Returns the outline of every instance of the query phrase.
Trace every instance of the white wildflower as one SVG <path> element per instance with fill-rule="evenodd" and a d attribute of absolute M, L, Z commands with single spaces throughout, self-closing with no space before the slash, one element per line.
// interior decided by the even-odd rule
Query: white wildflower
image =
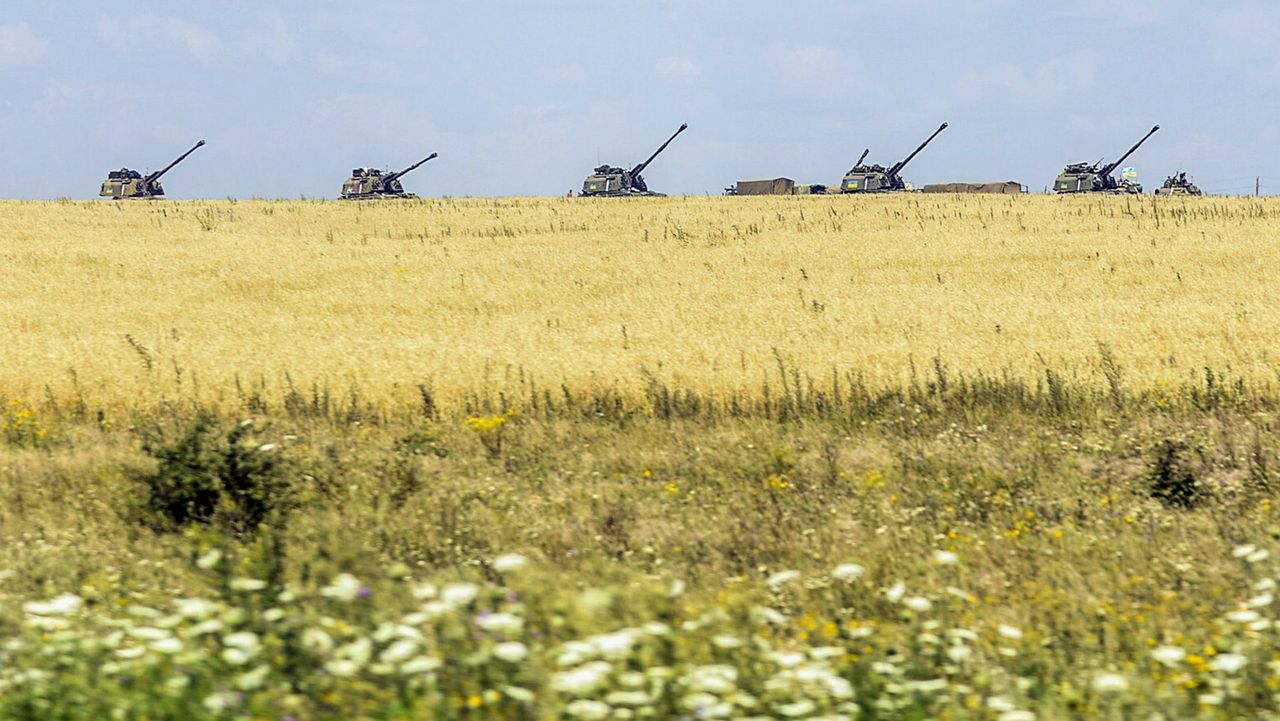
<path fill-rule="evenodd" d="M 1226 618 L 1231 621 L 1237 623 L 1246 624 L 1254 622 L 1260 619 L 1260 613 L 1251 609 L 1243 609 L 1230 612 L 1226 614 Z"/>
<path fill-rule="evenodd" d="M 784 625 L 787 621 L 787 617 L 779 611 L 769 607 L 756 607 L 753 612 L 765 622 L 774 625 Z"/>
<path fill-rule="evenodd" d="M 1250 599 L 1245 604 L 1251 608 L 1259 608 L 1272 605 L 1275 596 L 1269 592 L 1265 592 Z"/>
<path fill-rule="evenodd" d="M 351 602 L 359 596 L 362 586 L 360 581 L 353 575 L 346 573 L 342 573 L 335 578 L 330 585 L 322 588 L 320 592 L 322 596 L 344 602 Z"/>
<path fill-rule="evenodd" d="M 801 574 L 798 570 L 785 570 L 774 573 L 766 579 L 766 585 L 771 588 L 778 588 L 800 578 Z"/>
<path fill-rule="evenodd" d="M 27 614 L 38 616 L 62 616 L 71 614 L 79 610 L 84 603 L 78 596 L 71 594 L 62 594 L 45 602 L 31 602 L 24 604 L 23 609 Z"/>
<path fill-rule="evenodd" d="M 235 680 L 235 684 L 238 689 L 245 691 L 251 691 L 260 688 L 264 685 L 266 679 L 270 672 L 270 666 L 263 664 L 252 670 L 239 675 Z"/>
<path fill-rule="evenodd" d="M 432 599 L 437 595 L 438 591 L 437 587 L 433 584 L 429 583 L 423 583 L 413 587 L 412 592 L 415 598 L 420 601 L 424 601 Z"/>
<path fill-rule="evenodd" d="M 1216 655 L 1210 665 L 1213 670 L 1229 674 L 1234 674 L 1245 666 L 1247 662 L 1246 657 L 1240 654 L 1234 653 Z"/>
<path fill-rule="evenodd" d="M 1260 549 L 1252 553 L 1245 557 L 1245 560 L 1250 563 L 1258 563 L 1269 558 L 1270 552 L 1264 549 Z"/>
<path fill-rule="evenodd" d="M 206 599 L 200 598 L 186 598 L 182 599 L 178 599 L 173 602 L 174 609 L 182 616 L 194 619 L 202 619 L 212 615 L 218 610 L 218 605 Z"/>
<path fill-rule="evenodd" d="M 853 581 L 859 579 L 864 575 L 865 571 L 864 567 L 858 564 L 852 563 L 846 563 L 838 566 L 831 572 L 831 576 L 837 580 L 848 581 Z"/>
<path fill-rule="evenodd" d="M 610 706 L 602 702 L 588 699 L 578 699 L 566 705 L 565 712 L 570 716 L 587 721 L 600 721 L 608 717 L 612 710 Z"/>
<path fill-rule="evenodd" d="M 428 673 L 437 670 L 443 665 L 443 661 L 439 658 L 425 655 L 420 655 L 402 664 L 400 668 L 401 673 L 408 675 L 412 675 Z"/>
<path fill-rule="evenodd" d="M 1007 639 L 1016 640 L 1023 638 L 1023 631 L 1019 628 L 1009 625 L 1002 624 L 997 626 L 996 630 L 999 635 Z"/>
<path fill-rule="evenodd" d="M 1015 710 L 1016 706 L 1006 696 L 991 696 L 986 699 L 986 704 L 989 709 L 998 713 Z"/>
<path fill-rule="evenodd" d="M 928 599 L 921 596 L 913 596 L 907 598 L 902 601 L 903 605 L 909 609 L 918 613 L 923 613 L 928 611 L 932 608 L 932 603 Z"/>
<path fill-rule="evenodd" d="M 1123 692 L 1129 688 L 1129 680 L 1124 676 L 1116 673 L 1104 672 L 1096 675 L 1093 680 L 1092 686 L 1095 691 L 1102 694 Z"/>
<path fill-rule="evenodd" d="M 1176 665 L 1183 661 L 1187 655 L 1186 651 L 1181 647 L 1165 645 L 1158 647 L 1152 651 L 1152 655 L 1155 660 L 1163 665 L 1171 667 Z"/>
<path fill-rule="evenodd" d="M 949 647 L 946 651 L 946 655 L 955 663 L 962 663 L 966 660 L 971 657 L 972 653 L 971 647 L 964 645 L 957 645 Z"/>
<path fill-rule="evenodd" d="M 209 710 L 213 712 L 219 712 L 228 710 L 234 707 L 239 701 L 239 696 L 237 693 L 228 691 L 220 691 L 207 696 L 202 703 Z"/>
<path fill-rule="evenodd" d="M 523 626 L 523 619 L 510 613 L 493 613 L 478 617 L 475 624 L 482 629 L 494 633 L 512 634 L 519 632 Z"/>
<path fill-rule="evenodd" d="M 513 663 L 518 663 L 527 657 L 528 653 L 528 649 L 523 643 L 516 641 L 510 641 L 496 644 L 493 649 L 493 655 L 501 660 Z"/>
<path fill-rule="evenodd" d="M 935 550 L 933 554 L 933 562 L 939 565 L 957 565 L 959 562 L 958 554 L 951 551 L 943 550 Z"/>
<path fill-rule="evenodd" d="M 446 585 L 441 592 L 441 601 L 447 605 L 454 608 L 460 608 L 469 604 L 478 596 L 479 588 L 474 584 L 465 582 Z"/>
<path fill-rule="evenodd" d="M 302 634 L 301 641 L 304 648 L 317 655 L 326 655 L 334 648 L 334 642 L 328 633 L 321 629 L 313 627 L 309 627 Z"/>
<path fill-rule="evenodd" d="M 1031 711 L 1015 709 L 1002 712 L 997 718 L 997 721 L 1036 721 L 1036 715 Z"/>
<path fill-rule="evenodd" d="M 133 638 L 145 641 L 154 641 L 171 637 L 172 634 L 168 630 L 147 626 L 128 628 L 126 633 Z"/>
<path fill-rule="evenodd" d="M 627 657 L 636 639 L 636 632 L 632 629 L 623 629 L 614 633 L 597 635 L 589 639 L 593 647 L 599 655 L 605 658 L 611 658 L 618 659 Z"/>
<path fill-rule="evenodd" d="M 412 658 L 418 653 L 418 644 L 411 640 L 403 639 L 392 644 L 388 647 L 380 654 L 379 659 L 382 663 L 389 664 L 399 664 Z"/>
<path fill-rule="evenodd" d="M 224 646 L 256 651 L 260 645 L 260 641 L 257 635 L 252 632 L 246 631 L 242 631 L 229 634 L 223 637 L 222 641 Z"/>
<path fill-rule="evenodd" d="M 528 559 L 524 556 L 518 553 L 510 553 L 495 558 L 492 564 L 492 568 L 499 573 L 510 573 L 518 571 L 524 568 L 528 565 Z"/>
<path fill-rule="evenodd" d="M 360 666 L 351 660 L 345 659 L 336 659 L 325 664 L 325 670 L 334 676 L 343 677 L 349 677 L 355 675 L 359 670 Z"/>
<path fill-rule="evenodd" d="M 615 706 L 635 707 L 642 706 L 653 701 L 648 693 L 641 691 L 614 691 L 607 694 L 604 699 L 606 703 Z"/>
<path fill-rule="evenodd" d="M 501 692 L 508 697 L 525 704 L 530 704 L 534 702 L 536 698 L 535 694 L 531 691 L 521 687 L 505 686 L 501 688 Z"/>
<path fill-rule="evenodd" d="M 221 560 L 223 556 L 222 551 L 218 549 L 212 549 L 199 557 L 196 562 L 197 566 L 202 569 L 210 569 L 216 566 Z"/>
<path fill-rule="evenodd" d="M 551 688 L 576 696 L 584 696 L 593 692 L 603 684 L 612 670 L 612 666 L 608 663 L 603 661 L 594 661 L 574 669 L 553 675 L 550 682 Z"/>
<path fill-rule="evenodd" d="M 256 652 L 244 649 L 232 647 L 224 648 L 220 656 L 223 661 L 230 665 L 237 666 L 246 664 L 254 658 Z"/>
<path fill-rule="evenodd" d="M 267 587 L 267 583 L 263 580 L 246 577 L 237 577 L 229 581 L 229 588 L 234 591 L 249 592 L 259 591 Z"/>
<path fill-rule="evenodd" d="M 155 640 L 149 644 L 150 648 L 161 653 L 172 655 L 181 652 L 184 647 L 180 639 L 171 636 L 164 638 Z"/>
<path fill-rule="evenodd" d="M 1237 547 L 1232 551 L 1232 555 L 1236 558 L 1243 558 L 1252 554 L 1257 551 L 1257 547 L 1252 544 L 1246 544 Z"/>
<path fill-rule="evenodd" d="M 890 587 L 885 591 L 885 595 L 888 600 L 893 603 L 897 603 L 902 599 L 906 592 L 906 585 L 902 582 L 897 582 Z"/>
<path fill-rule="evenodd" d="M 1217 706 L 1223 704 L 1223 697 L 1221 694 L 1213 693 L 1206 693 L 1198 696 L 1198 702 L 1203 705 L 1212 706 Z"/>
<path fill-rule="evenodd" d="M 810 715 L 816 708 L 816 704 L 812 701 L 808 699 L 802 699 L 789 703 L 781 704 L 777 704 L 773 707 L 776 712 L 783 716 L 791 718 L 796 718 Z"/>

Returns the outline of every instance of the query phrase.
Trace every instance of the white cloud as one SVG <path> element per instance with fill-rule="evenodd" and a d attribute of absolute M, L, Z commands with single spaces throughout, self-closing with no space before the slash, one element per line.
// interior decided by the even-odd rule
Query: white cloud
<path fill-rule="evenodd" d="M 702 69 L 699 64 L 685 57 L 667 56 L 657 60 L 655 64 L 655 70 L 662 75 L 692 80 L 701 76 Z"/>
<path fill-rule="evenodd" d="M 1077 52 L 1029 69 L 1013 64 L 1005 64 L 966 74 L 959 82 L 958 91 L 962 98 L 974 101 L 987 100 L 993 95 L 1000 95 L 1020 103 L 1031 105 L 1055 105 L 1069 102 L 1074 98 L 1088 98 L 1095 85 L 1098 66 L 1097 58 L 1090 52 Z"/>
<path fill-rule="evenodd" d="M 0 68 L 34 65 L 43 56 L 48 45 L 47 41 L 35 35 L 27 24 L 21 23 L 16 25 L 0 25 Z"/>
<path fill-rule="evenodd" d="M 120 51 L 126 51 L 156 47 L 160 41 L 183 48 L 194 58 L 207 62 L 221 53 L 223 44 L 216 34 L 201 26 L 182 20 L 149 16 L 138 16 L 123 23 L 113 18 L 105 18 L 98 23 L 98 35 L 107 44 Z"/>
<path fill-rule="evenodd" d="M 155 99 L 154 95 L 135 88 L 94 82 L 74 83 L 56 81 L 44 86 L 39 99 L 34 102 L 33 109 L 39 114 L 47 117 L 58 116 L 80 108 L 107 109 L 115 116 L 129 115 L 141 111 Z"/>
<path fill-rule="evenodd" d="M 783 45 L 774 46 L 770 59 L 774 73 L 787 85 L 803 88 L 807 94 L 825 97 L 841 96 L 858 80 L 851 69 L 852 65 L 846 61 L 847 53 L 825 45 Z"/>

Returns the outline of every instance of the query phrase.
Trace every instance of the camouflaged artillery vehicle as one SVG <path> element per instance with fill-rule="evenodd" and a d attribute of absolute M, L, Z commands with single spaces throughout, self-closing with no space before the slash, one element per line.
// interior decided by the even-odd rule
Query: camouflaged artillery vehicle
<path fill-rule="evenodd" d="M 376 168 L 356 168 L 352 170 L 352 176 L 344 181 L 340 199 L 353 200 L 381 199 L 385 198 L 406 199 L 417 199 L 417 195 L 405 192 L 400 181 L 400 178 L 430 160 L 438 157 L 438 153 L 433 153 L 401 171 L 386 173 Z"/>
<path fill-rule="evenodd" d="M 1140 184 L 1131 182 L 1126 178 L 1118 183 L 1112 173 L 1161 127 L 1157 124 L 1139 141 L 1117 160 L 1104 166 L 1100 165 L 1102 160 L 1092 164 L 1086 163 L 1074 163 L 1067 166 L 1055 181 L 1054 187 L 1055 193 L 1064 194 L 1094 192 L 1113 194 L 1141 194 L 1143 190 Z"/>
<path fill-rule="evenodd" d="M 1185 171 L 1179 171 L 1176 173 L 1166 178 L 1161 187 L 1153 191 L 1158 195 L 1186 195 L 1199 196 L 1203 195 L 1202 191 L 1188 178 Z"/>
<path fill-rule="evenodd" d="M 682 124 L 677 131 L 652 154 L 648 159 L 629 170 L 604 164 L 595 168 L 592 174 L 585 179 L 581 191 L 581 196 L 588 197 L 595 196 L 606 197 L 651 196 L 663 197 L 665 194 L 649 191 L 641 174 L 658 155 L 681 133 L 688 128 L 688 124 Z"/>
<path fill-rule="evenodd" d="M 903 191 L 910 189 L 900 176 L 901 170 L 939 134 L 949 126 L 945 122 L 906 158 L 889 168 L 876 164 L 864 166 L 864 161 L 870 150 L 866 149 L 853 168 L 845 174 L 840 187 L 840 192 L 845 194 L 852 193 Z"/>
<path fill-rule="evenodd" d="M 144 176 L 137 171 L 126 168 L 109 172 L 108 177 L 101 185 L 100 196 L 115 199 L 146 199 L 163 197 L 165 193 L 159 181 L 161 177 L 197 149 L 205 144 L 205 140 L 200 140 L 195 145 L 164 168 Z"/>

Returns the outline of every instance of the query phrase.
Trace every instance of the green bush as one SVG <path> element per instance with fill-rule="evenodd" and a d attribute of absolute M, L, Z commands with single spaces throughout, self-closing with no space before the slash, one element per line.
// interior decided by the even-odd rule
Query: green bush
<path fill-rule="evenodd" d="M 255 438 L 253 424 L 247 420 L 226 430 L 213 416 L 202 414 L 187 426 L 170 435 L 158 429 L 145 435 L 142 449 L 159 463 L 156 470 L 139 478 L 146 488 L 145 515 L 149 525 L 164 530 L 176 530 L 195 524 L 216 525 L 238 535 L 249 533 L 266 521 L 281 519 L 294 500 L 288 476 L 289 465 L 273 443 L 262 443 Z"/>

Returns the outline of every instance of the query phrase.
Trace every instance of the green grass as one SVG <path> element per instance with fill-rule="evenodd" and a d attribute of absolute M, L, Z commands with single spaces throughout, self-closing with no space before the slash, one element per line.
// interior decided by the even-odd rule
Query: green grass
<path fill-rule="evenodd" d="M 605 388 L 515 388 L 442 408 L 424 386 L 391 403 L 309 389 L 272 394 L 247 383 L 220 409 L 179 397 L 157 407 L 98 408 L 91 396 L 10 401 L 0 420 L 0 717 L 29 719 L 766 718 L 1073 718 L 1270 718 L 1277 712 L 1272 550 L 1280 528 L 1273 502 L 1280 471 L 1276 389 L 1205 374 L 1150 391 L 1130 392 L 1118 365 L 1103 348 L 1104 386 L 1085 385 L 1048 371 L 1039 378 L 952 376 L 940 360 L 903 388 L 869 388 L 853 374 L 812 380 L 784 367 L 753 395 L 714 397 L 650 378 L 646 394 L 633 397 Z M 206 513 L 176 517 L 148 498 L 192 488 L 229 488 Z"/>

